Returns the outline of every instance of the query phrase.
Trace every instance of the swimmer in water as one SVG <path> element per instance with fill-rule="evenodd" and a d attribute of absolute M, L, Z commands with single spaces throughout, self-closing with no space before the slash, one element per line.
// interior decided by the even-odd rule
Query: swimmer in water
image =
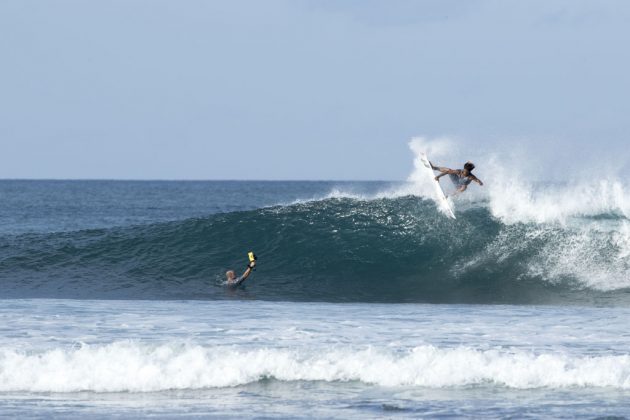
<path fill-rule="evenodd" d="M 235 287 L 241 284 L 248 278 L 256 264 L 255 260 L 248 262 L 246 270 L 240 277 L 236 277 L 234 271 L 230 270 L 226 272 L 227 281 L 227 285 L 231 287 Z"/>
<path fill-rule="evenodd" d="M 436 176 L 435 180 L 439 182 L 439 178 L 445 175 L 449 175 L 449 177 L 455 186 L 457 191 L 451 195 L 453 196 L 459 194 L 465 191 L 470 183 L 474 181 L 483 187 L 483 182 L 471 173 L 475 166 L 472 162 L 469 161 L 464 164 L 464 169 L 452 169 L 444 167 L 440 167 L 434 166 L 431 162 L 431 167 L 433 170 L 441 172 L 440 175 Z"/>

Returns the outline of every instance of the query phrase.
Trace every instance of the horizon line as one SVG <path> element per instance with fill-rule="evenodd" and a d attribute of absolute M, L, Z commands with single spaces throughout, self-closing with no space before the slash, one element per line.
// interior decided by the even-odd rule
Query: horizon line
<path fill-rule="evenodd" d="M 405 180 L 368 179 L 176 179 L 156 178 L 154 179 L 130 178 L 47 178 L 0 178 L 0 182 L 5 181 L 81 181 L 96 182 L 100 181 L 123 182 L 409 182 Z"/>

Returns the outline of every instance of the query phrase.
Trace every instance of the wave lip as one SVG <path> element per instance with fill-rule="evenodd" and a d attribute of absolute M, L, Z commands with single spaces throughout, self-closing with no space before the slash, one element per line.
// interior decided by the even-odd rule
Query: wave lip
<path fill-rule="evenodd" d="M 407 350 L 378 349 L 371 347 L 360 349 L 342 348 L 322 350 L 222 347 L 206 347 L 192 344 L 174 343 L 155 345 L 131 341 L 119 341 L 106 345 L 93 346 L 85 345 L 75 349 L 56 349 L 30 354 L 7 348 L 0 350 L 0 391 L 7 392 L 27 391 L 32 392 L 152 392 L 177 389 L 200 389 L 238 386 L 269 378 L 284 381 L 359 381 L 367 384 L 383 386 L 414 386 L 434 388 L 489 385 L 519 389 L 581 387 L 607 387 L 621 389 L 630 389 L 630 354 L 590 357 L 498 349 L 482 350 L 467 347 L 443 348 L 426 345 Z"/>

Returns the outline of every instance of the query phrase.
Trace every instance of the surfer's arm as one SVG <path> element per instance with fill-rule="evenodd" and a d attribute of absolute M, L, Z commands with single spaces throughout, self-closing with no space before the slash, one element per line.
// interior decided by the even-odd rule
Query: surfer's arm
<path fill-rule="evenodd" d="M 451 174 L 456 174 L 456 171 L 445 167 L 434 167 L 434 170 L 437 170 L 441 172 L 440 175 L 436 176 L 434 180 L 439 181 L 439 178 L 443 177 L 444 175 Z"/>
<path fill-rule="evenodd" d="M 477 183 L 481 186 L 483 186 L 483 182 L 475 176 L 474 175 L 470 175 L 472 176 L 472 180 Z"/>

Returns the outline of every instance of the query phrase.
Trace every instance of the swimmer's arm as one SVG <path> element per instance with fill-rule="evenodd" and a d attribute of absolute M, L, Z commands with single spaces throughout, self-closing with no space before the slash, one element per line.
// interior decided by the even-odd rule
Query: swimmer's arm
<path fill-rule="evenodd" d="M 237 278 L 232 281 L 228 281 L 228 286 L 233 287 L 235 287 L 243 283 L 249 276 L 253 270 L 254 265 L 255 267 L 255 262 L 250 262 L 252 263 L 249 263 L 247 268 L 243 275 Z"/>
<path fill-rule="evenodd" d="M 253 270 L 253 268 L 255 265 L 255 261 L 253 261 L 249 263 L 246 270 L 241 277 L 239 284 L 246 280 L 249 276 Z"/>

